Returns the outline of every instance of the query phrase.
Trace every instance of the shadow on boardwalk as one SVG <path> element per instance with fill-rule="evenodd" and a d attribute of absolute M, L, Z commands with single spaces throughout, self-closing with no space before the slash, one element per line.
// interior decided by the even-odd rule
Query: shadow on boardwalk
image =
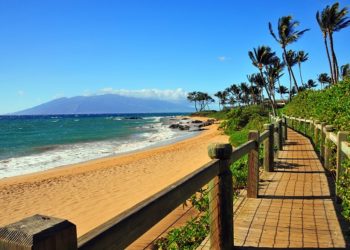
<path fill-rule="evenodd" d="M 308 139 L 292 130 L 288 130 L 288 140 L 282 152 L 280 150 L 276 164 L 275 172 L 264 174 L 261 179 L 258 199 L 246 199 L 235 214 L 234 223 L 234 243 L 241 249 L 269 249 L 273 248 L 312 249 L 318 248 L 327 249 L 350 249 L 348 236 L 349 226 L 339 215 L 339 207 L 334 201 L 334 183 L 322 166 L 318 157 Z"/>

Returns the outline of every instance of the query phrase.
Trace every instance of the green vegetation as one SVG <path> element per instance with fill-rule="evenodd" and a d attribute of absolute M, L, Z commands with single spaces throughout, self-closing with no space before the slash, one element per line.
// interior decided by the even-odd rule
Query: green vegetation
<path fill-rule="evenodd" d="M 320 120 L 321 122 L 325 122 L 329 125 L 334 125 L 337 130 L 350 131 L 350 78 L 345 80 L 329 88 L 319 91 L 305 91 L 299 94 L 285 107 L 284 112 L 287 115 L 309 118 L 311 117 L 315 120 Z"/>
<path fill-rule="evenodd" d="M 339 196 L 342 200 L 342 214 L 346 219 L 350 221 L 350 159 L 342 164 L 344 171 L 343 175 L 339 178 L 339 180 L 337 184 L 337 191 Z"/>

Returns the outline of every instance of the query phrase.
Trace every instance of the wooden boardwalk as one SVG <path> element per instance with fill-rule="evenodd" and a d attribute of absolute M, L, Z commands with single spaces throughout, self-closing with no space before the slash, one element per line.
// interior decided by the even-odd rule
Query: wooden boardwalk
<path fill-rule="evenodd" d="M 288 140 L 283 150 L 279 152 L 278 159 L 276 163 L 275 172 L 269 173 L 264 173 L 260 181 L 259 199 L 246 199 L 235 209 L 234 226 L 234 246 L 253 247 L 280 248 L 349 248 L 343 233 L 346 228 L 345 224 L 337 215 L 333 200 L 333 192 L 329 187 L 335 184 L 330 184 L 326 174 L 309 140 L 292 130 L 288 130 Z"/>

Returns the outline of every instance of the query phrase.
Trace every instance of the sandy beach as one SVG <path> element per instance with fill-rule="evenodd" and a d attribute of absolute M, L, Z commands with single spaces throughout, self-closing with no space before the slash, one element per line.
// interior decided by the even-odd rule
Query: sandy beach
<path fill-rule="evenodd" d="M 68 219 L 77 225 L 78 236 L 82 235 L 102 223 L 115 216 L 188 174 L 201 166 L 210 160 L 207 154 L 207 145 L 212 142 L 228 142 L 227 136 L 217 129 L 218 124 L 213 124 L 197 136 L 173 144 L 121 156 L 100 159 L 70 166 L 53 169 L 33 174 L 2 179 L 0 181 L 0 226 L 5 225 L 35 214 L 39 214 Z"/>

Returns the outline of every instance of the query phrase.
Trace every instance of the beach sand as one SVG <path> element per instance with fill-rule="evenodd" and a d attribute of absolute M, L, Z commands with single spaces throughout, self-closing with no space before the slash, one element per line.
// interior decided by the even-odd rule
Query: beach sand
<path fill-rule="evenodd" d="M 6 225 L 35 214 L 40 214 L 67 219 L 77 225 L 78 237 L 159 191 L 207 163 L 210 159 L 207 154 L 208 143 L 217 142 L 227 143 L 229 138 L 217 129 L 218 124 L 213 124 L 197 136 L 173 144 L 125 155 L 95 160 L 84 163 L 53 169 L 38 173 L 4 179 L 0 179 L 0 226 Z"/>

